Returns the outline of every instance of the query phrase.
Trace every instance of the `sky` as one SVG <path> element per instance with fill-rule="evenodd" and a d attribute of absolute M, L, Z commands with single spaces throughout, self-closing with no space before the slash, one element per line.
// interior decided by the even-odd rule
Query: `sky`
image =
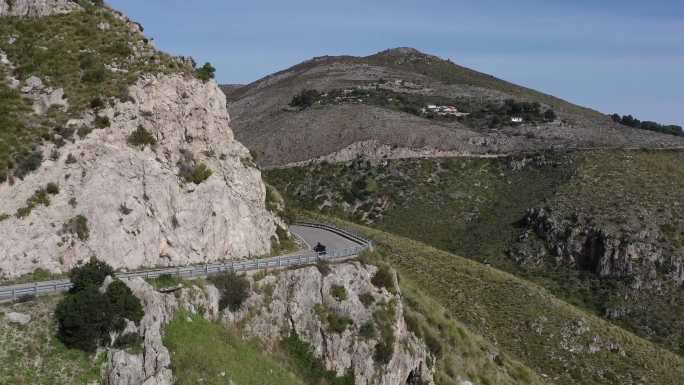
<path fill-rule="evenodd" d="M 172 54 L 191 56 L 199 63 L 210 62 L 217 68 L 217 80 L 221 83 L 248 83 L 316 56 L 346 54 L 363 57 L 388 48 L 407 46 L 448 59 L 460 64 L 606 113 L 631 114 L 640 119 L 684 126 L 684 0 L 572 0 L 519 0 L 507 2 L 488 0 L 417 1 L 397 0 L 292 0 L 286 1 L 248 0 L 237 1 L 199 0 L 108 0 L 109 4 L 144 25 L 146 36 L 153 38 L 158 48 Z"/>

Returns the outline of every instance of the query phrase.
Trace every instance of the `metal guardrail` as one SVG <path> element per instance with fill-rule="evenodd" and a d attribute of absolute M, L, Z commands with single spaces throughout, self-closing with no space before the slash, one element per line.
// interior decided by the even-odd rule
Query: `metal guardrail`
<path fill-rule="evenodd" d="M 251 260 L 230 261 L 218 263 L 180 267 L 167 268 L 115 274 L 118 279 L 130 279 L 139 277 L 146 279 L 157 278 L 164 275 L 169 275 L 184 279 L 203 277 L 228 272 L 243 272 L 270 269 L 275 269 L 306 265 L 323 261 L 333 261 L 354 256 L 372 247 L 372 241 L 359 234 L 338 228 L 333 225 L 314 222 L 301 222 L 296 225 L 318 228 L 330 231 L 360 244 L 354 247 L 329 250 L 325 253 L 310 252 L 299 254 Z M 63 293 L 69 290 L 74 285 L 68 280 L 57 280 L 53 281 L 40 282 L 0 287 L 0 300 L 10 300 L 24 297 Z"/>

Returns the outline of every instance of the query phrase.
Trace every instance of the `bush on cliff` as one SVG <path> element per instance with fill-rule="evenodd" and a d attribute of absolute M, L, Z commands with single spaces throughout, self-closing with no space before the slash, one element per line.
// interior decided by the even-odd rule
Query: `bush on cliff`
<path fill-rule="evenodd" d="M 208 62 L 201 67 L 196 70 L 195 74 L 197 78 L 205 82 L 215 78 L 215 73 L 216 69 Z"/>
<path fill-rule="evenodd" d="M 138 323 L 142 318 L 144 314 L 141 302 L 123 282 L 116 280 L 112 282 L 103 294 L 99 289 L 106 277 L 113 275 L 112 267 L 94 258 L 83 266 L 76 267 L 69 273 L 74 286 L 70 292 L 57 306 L 55 313 L 58 325 L 58 338 L 68 347 L 90 352 L 94 352 L 101 343 L 109 343 L 110 332 L 114 331 L 119 332 L 123 330 L 126 324 L 125 319 Z"/>
<path fill-rule="evenodd" d="M 219 309 L 222 310 L 228 308 L 232 311 L 239 310 L 243 303 L 249 296 L 250 282 L 243 276 L 239 276 L 233 272 L 228 273 L 215 276 L 209 278 L 209 281 L 215 285 L 221 296 L 219 303 Z"/>

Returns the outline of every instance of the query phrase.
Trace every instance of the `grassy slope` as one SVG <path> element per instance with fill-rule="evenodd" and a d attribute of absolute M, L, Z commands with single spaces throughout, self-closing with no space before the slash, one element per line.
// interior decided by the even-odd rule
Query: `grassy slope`
<path fill-rule="evenodd" d="M 238 384 L 261 385 L 281 384 L 286 385 L 305 384 L 286 365 L 260 351 L 259 347 L 252 343 L 244 341 L 233 335 L 220 325 L 206 320 L 200 316 L 181 313 L 167 326 L 163 343 L 170 349 L 174 374 L 179 384 L 198 384 L 221 385 L 232 381 Z"/>
<path fill-rule="evenodd" d="M 95 362 L 86 354 L 80 351 L 67 349 L 55 336 L 56 325 L 53 316 L 54 309 L 61 296 L 51 296 L 21 304 L 0 306 L 0 311 L 5 312 L 13 311 L 26 313 L 32 315 L 32 322 L 27 326 L 10 325 L 0 312 L 0 380 L 0 384 L 14 384 L 18 385 L 41 384 L 65 384 L 84 385 L 100 380 L 100 368 L 106 356 L 102 356 Z"/>
<path fill-rule="evenodd" d="M 603 315 L 606 307 L 623 306 L 629 313 L 617 323 L 674 351 L 684 351 L 684 292 L 678 287 L 664 286 L 660 291 L 646 291 L 625 297 L 629 283 L 621 280 L 602 280 L 549 261 L 538 268 L 517 266 L 505 255 L 508 248 L 515 245 L 521 230 L 515 226 L 529 207 L 549 207 L 568 217 L 574 214 L 620 238 L 646 230 L 658 235 L 658 245 L 668 255 L 682 255 L 684 248 L 684 152 L 596 151 L 568 154 L 545 155 L 545 164 L 529 165 L 518 172 L 509 167 L 509 159 L 467 159 L 397 160 L 371 167 L 363 162 L 268 171 L 267 178 L 294 203 L 309 210 L 319 210 L 326 201 L 334 204 L 322 208 L 324 212 L 425 242 L 435 247 L 493 265 L 544 286 L 554 294 L 573 304 Z M 353 212 L 343 206 L 345 201 L 358 209 Z"/>
<path fill-rule="evenodd" d="M 547 382 L 559 384 L 625 384 L 632 383 L 679 384 L 684 375 L 684 359 L 628 332 L 562 301 L 540 287 L 509 274 L 431 247 L 421 243 L 373 229 L 322 216 L 326 220 L 333 220 L 345 227 L 351 227 L 367 233 L 377 244 L 379 254 L 401 272 L 401 279 L 410 281 L 444 306 L 453 317 L 497 344 L 508 353 L 539 373 L 548 376 Z M 602 346 L 601 350 L 593 353 L 587 350 L 593 345 Z M 610 342 L 620 347 L 612 351 L 605 346 Z"/>
<path fill-rule="evenodd" d="M 404 306 L 404 317 L 410 330 L 423 340 L 436 358 L 434 377 L 437 385 L 461 385 L 465 379 L 475 383 L 503 385 L 540 384 L 545 383 L 538 374 L 517 360 L 504 353 L 483 338 L 471 332 L 465 325 L 454 319 L 442 305 L 427 295 L 411 280 L 401 279 L 400 284 Z M 381 261 L 376 253 L 368 253 L 364 258 Z"/>
<path fill-rule="evenodd" d="M 46 86 L 64 89 L 69 105 L 68 113 L 58 109 L 51 110 L 47 116 L 36 116 L 26 105 L 15 91 L 11 91 L 4 83 L 0 84 L 0 124 L 11 129 L 0 131 L 0 176 L 34 151 L 43 139 L 52 138 L 54 129 L 63 126 L 69 118 L 78 118 L 94 99 L 127 98 L 126 88 L 144 73 L 190 72 L 190 69 L 171 59 L 168 55 L 144 48 L 146 55 L 132 56 L 134 47 L 144 47 L 144 35 L 132 31 L 125 23 L 114 17 L 111 11 L 105 8 L 90 6 L 87 10 L 68 14 L 37 18 L 3 17 L 0 26 L 0 50 L 4 51 L 15 67 L 14 75 L 22 81 L 34 75 L 39 77 Z M 104 64 L 113 65 L 126 72 L 113 72 L 105 69 Z M 109 23 L 110 29 L 99 30 L 98 23 Z M 0 65 L 0 78 L 11 69 Z M 11 37 L 18 38 L 12 45 L 7 40 Z"/>
<path fill-rule="evenodd" d="M 325 212 L 362 222 L 366 212 L 373 225 L 391 232 L 420 240 L 440 248 L 481 260 L 500 257 L 509 241 L 518 233 L 512 224 L 521 219 L 527 209 L 541 205 L 554 194 L 560 184 L 565 183 L 569 171 L 552 166 L 530 167 L 518 172 L 511 170 L 505 159 L 450 158 L 423 160 L 395 160 L 373 166 L 361 161 L 350 164 L 329 164 L 300 168 L 272 170 L 266 172 L 267 179 L 288 197 L 290 202 L 308 209 L 319 209 L 328 198 L 334 204 L 325 208 Z M 353 214 L 343 208 L 340 202 L 361 206 Z M 386 201 L 390 204 L 387 208 L 382 204 Z"/>

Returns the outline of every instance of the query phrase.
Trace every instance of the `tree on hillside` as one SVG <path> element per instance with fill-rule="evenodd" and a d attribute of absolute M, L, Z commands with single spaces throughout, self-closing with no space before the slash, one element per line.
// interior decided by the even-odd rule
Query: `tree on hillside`
<path fill-rule="evenodd" d="M 201 80 L 205 81 L 205 82 L 215 78 L 215 74 L 216 70 L 209 62 L 206 62 L 203 66 L 197 69 L 196 70 L 196 77 Z"/>
<path fill-rule="evenodd" d="M 550 122 L 555 121 L 557 117 L 555 112 L 551 109 L 549 109 L 545 111 L 544 116 L 545 120 L 550 121 Z"/>
<path fill-rule="evenodd" d="M 93 257 L 88 263 L 73 268 L 69 273 L 70 279 L 74 285 L 70 291 L 73 293 L 81 291 L 90 286 L 100 287 L 107 276 L 114 276 L 114 269 L 104 262 Z"/>
<path fill-rule="evenodd" d="M 290 106 L 294 107 L 298 107 L 303 110 L 312 106 L 321 95 L 320 91 L 309 89 L 305 89 L 293 97 L 292 101 L 290 102 Z"/>
<path fill-rule="evenodd" d="M 112 267 L 94 258 L 86 264 L 73 268 L 70 273 L 74 287 L 57 306 L 55 311 L 58 327 L 57 336 L 67 347 L 79 349 L 88 352 L 94 352 L 100 344 L 107 344 L 114 341 L 109 340 L 111 331 L 121 332 L 125 327 L 127 320 L 137 323 L 141 320 L 144 314 L 141 302 L 124 283 L 118 280 L 113 281 L 103 293 L 100 289 L 107 276 L 113 276 L 114 271 Z"/>

